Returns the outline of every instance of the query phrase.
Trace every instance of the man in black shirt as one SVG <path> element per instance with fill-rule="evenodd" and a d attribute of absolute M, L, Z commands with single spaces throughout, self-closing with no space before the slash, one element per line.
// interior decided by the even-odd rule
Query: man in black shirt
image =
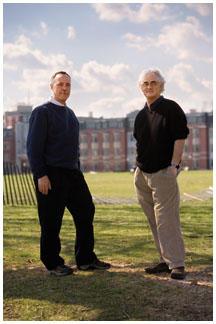
<path fill-rule="evenodd" d="M 177 103 L 171 100 L 164 98 L 161 94 L 164 89 L 165 82 L 159 70 L 148 70 L 141 73 L 139 80 L 139 86 L 141 90 L 146 98 L 146 103 L 143 109 L 137 114 L 134 125 L 134 136 L 137 142 L 137 168 L 135 174 L 135 186 L 138 199 L 149 222 L 153 235 L 157 249 L 160 255 L 160 263 L 154 267 L 145 269 L 147 273 L 171 272 L 171 278 L 176 279 L 185 279 L 185 273 L 184 262 L 185 256 L 184 243 L 181 231 L 179 216 L 179 208 L 180 196 L 177 181 L 177 177 L 184 148 L 185 140 L 189 132 L 185 115 L 183 111 Z"/>
<path fill-rule="evenodd" d="M 34 109 L 31 115 L 29 123 L 29 129 L 27 141 L 27 151 L 30 164 L 34 177 L 38 207 L 38 211 L 41 228 L 40 253 L 42 261 L 50 274 L 61 276 L 69 275 L 73 272 L 72 268 L 64 264 L 64 259 L 60 256 L 61 244 L 59 236 L 65 207 L 69 210 L 73 217 L 76 230 L 75 257 L 78 269 L 82 270 L 97 269 L 108 269 L 110 264 L 98 260 L 94 252 L 94 242 L 93 221 L 95 209 L 89 190 L 79 166 L 79 123 L 73 111 L 65 105 L 70 94 L 71 82 L 70 76 L 65 71 L 61 71 L 54 74 L 51 79 L 51 88 L 53 95 L 50 101 Z"/>

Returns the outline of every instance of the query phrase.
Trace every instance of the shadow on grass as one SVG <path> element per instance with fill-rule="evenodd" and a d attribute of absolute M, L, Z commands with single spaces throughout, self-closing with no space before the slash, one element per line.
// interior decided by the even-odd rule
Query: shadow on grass
<path fill-rule="evenodd" d="M 195 290 L 188 287 L 181 283 L 171 280 L 171 284 L 164 280 L 146 275 L 143 268 L 140 272 L 137 268 L 144 265 L 143 264 L 133 265 L 126 269 L 117 266 L 112 268 L 107 271 L 99 271 L 85 272 L 77 271 L 74 275 L 60 278 L 48 275 L 42 268 L 28 268 L 12 270 L 6 270 L 4 273 L 4 301 L 5 305 L 4 312 L 5 316 L 4 320 L 61 320 L 114 320 L 160 321 L 165 320 L 180 321 L 193 320 L 199 321 L 206 320 L 212 320 L 212 291 L 211 287 L 197 286 Z"/>

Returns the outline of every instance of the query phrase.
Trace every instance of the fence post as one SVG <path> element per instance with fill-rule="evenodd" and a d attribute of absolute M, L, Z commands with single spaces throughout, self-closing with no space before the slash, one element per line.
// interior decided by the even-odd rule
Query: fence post
<path fill-rule="evenodd" d="M 6 173 L 8 177 L 7 176 L 9 188 L 11 201 L 12 205 L 13 206 L 14 206 L 14 202 L 12 192 L 12 190 L 9 173 L 8 163 L 6 161 Z"/>
<path fill-rule="evenodd" d="M 12 164 L 9 164 L 10 174 L 12 186 L 12 196 L 14 192 L 14 194 L 16 203 L 18 205 L 17 193 L 16 191 L 14 179 L 13 173 Z"/>
<path fill-rule="evenodd" d="M 6 197 L 6 203 L 9 204 L 10 204 L 9 197 L 8 188 L 6 176 L 6 165 L 7 164 L 3 163 L 3 171 L 4 185 L 4 189 L 6 190 L 4 190 Z M 4 198 L 4 193 L 3 196 Z"/>
<path fill-rule="evenodd" d="M 17 173 L 17 170 L 18 166 L 16 165 L 12 166 L 14 167 L 15 177 L 17 185 L 17 187 L 20 199 L 21 205 L 23 205 L 22 195 L 21 192 L 20 185 Z M 18 173 L 19 175 L 19 170 Z"/>
<path fill-rule="evenodd" d="M 19 176 L 20 181 L 23 194 L 24 203 L 27 205 L 27 202 L 24 188 L 23 181 L 21 175 L 21 173 L 17 165 L 17 168 Z"/>
<path fill-rule="evenodd" d="M 35 203 L 34 198 L 32 194 L 31 187 L 29 181 L 27 172 L 25 170 L 24 175 L 26 182 L 27 186 L 29 189 L 29 199 L 31 196 L 31 199 L 33 203 L 34 206 Z M 30 202 L 30 199 L 29 200 Z M 31 205 L 31 202 L 30 203 Z"/>

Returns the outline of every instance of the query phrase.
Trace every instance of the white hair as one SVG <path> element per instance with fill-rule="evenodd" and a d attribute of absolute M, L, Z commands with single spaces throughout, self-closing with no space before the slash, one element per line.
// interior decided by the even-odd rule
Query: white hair
<path fill-rule="evenodd" d="M 157 78 L 158 82 L 162 84 L 162 90 L 161 92 L 165 91 L 164 90 L 164 86 L 166 81 L 165 80 L 160 71 L 161 70 L 155 69 L 149 69 L 142 71 L 139 77 L 138 82 L 138 86 L 141 87 L 143 85 L 144 79 L 147 74 L 152 74 L 153 72 Z"/>

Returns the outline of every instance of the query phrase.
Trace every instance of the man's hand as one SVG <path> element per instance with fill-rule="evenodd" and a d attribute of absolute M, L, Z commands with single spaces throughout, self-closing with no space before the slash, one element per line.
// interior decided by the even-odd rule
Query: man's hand
<path fill-rule="evenodd" d="M 46 175 L 38 179 L 38 188 L 41 193 L 45 195 L 49 194 L 48 193 L 48 190 L 51 190 L 51 184 L 49 179 L 48 176 L 47 177 Z"/>
<path fill-rule="evenodd" d="M 175 177 L 177 177 L 178 171 L 178 169 L 173 167 L 170 167 Z"/>

